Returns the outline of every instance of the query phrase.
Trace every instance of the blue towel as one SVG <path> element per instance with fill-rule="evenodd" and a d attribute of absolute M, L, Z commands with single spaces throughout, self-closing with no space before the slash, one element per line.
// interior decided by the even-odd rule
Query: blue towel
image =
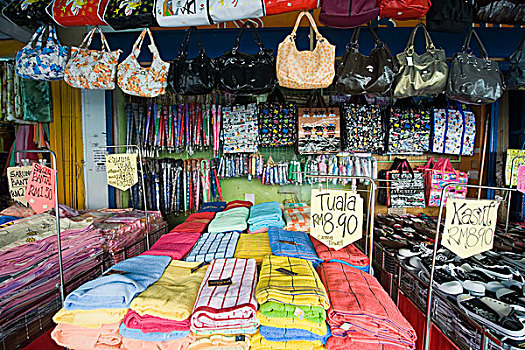
<path fill-rule="evenodd" d="M 167 256 L 159 256 L 141 255 L 123 261 L 115 265 L 108 270 L 101 276 L 82 285 L 67 296 L 64 303 L 65 310 L 91 310 L 105 308 L 129 308 L 133 298 L 159 279 L 171 261 L 171 258 Z"/>
<path fill-rule="evenodd" d="M 344 264 L 362 271 L 368 273 L 369 271 L 369 266 L 355 266 L 345 261 L 336 259 L 332 259 L 328 261 L 331 262 L 336 262 Z"/>
<path fill-rule="evenodd" d="M 224 210 L 226 206 L 226 202 L 206 202 L 204 203 L 203 203 L 199 212 L 220 212 Z"/>
<path fill-rule="evenodd" d="M 210 262 L 216 259 L 222 259 L 233 258 L 240 235 L 236 230 L 231 232 L 217 233 L 203 233 L 186 258 L 185 261 L 196 262 Z"/>
<path fill-rule="evenodd" d="M 307 233 L 299 231 L 287 231 L 279 228 L 271 227 L 268 232 L 272 254 L 278 256 L 284 256 L 304 259 L 312 262 L 313 266 L 316 267 L 324 261 L 319 258 L 313 245 Z"/>
<path fill-rule="evenodd" d="M 280 208 L 279 203 L 274 201 L 275 202 L 267 202 L 255 205 L 250 208 L 250 215 L 248 221 L 250 231 L 253 232 L 263 228 L 275 227 L 282 228 L 285 226 L 285 222 L 282 216 L 282 212 Z"/>
<path fill-rule="evenodd" d="M 265 340 L 270 341 L 282 342 L 295 340 L 296 341 L 315 341 L 317 340 L 326 345 L 327 339 L 332 335 L 328 326 L 327 327 L 326 335 L 320 336 L 303 329 L 289 328 L 278 328 L 259 325 L 259 333 L 263 336 Z"/>
<path fill-rule="evenodd" d="M 144 333 L 139 329 L 132 329 L 127 327 L 122 323 L 119 329 L 119 333 L 124 337 L 138 340 L 147 341 L 158 342 L 174 340 L 183 338 L 189 335 L 189 331 L 173 331 L 169 333 L 154 332 L 150 333 Z"/>

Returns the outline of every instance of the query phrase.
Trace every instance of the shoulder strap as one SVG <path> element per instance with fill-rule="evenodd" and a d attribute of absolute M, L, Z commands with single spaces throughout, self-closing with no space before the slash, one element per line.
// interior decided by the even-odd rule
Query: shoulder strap
<path fill-rule="evenodd" d="M 470 42 L 473 35 L 476 41 L 481 54 L 482 58 L 488 59 L 488 54 L 477 33 L 474 29 L 471 29 L 467 35 L 466 37 L 462 48 L 462 52 L 472 52 L 472 50 L 470 46 Z"/>
<path fill-rule="evenodd" d="M 188 51 L 189 43 L 191 36 L 192 32 L 195 32 L 196 35 L 199 48 L 199 52 L 202 54 L 206 53 L 205 52 L 201 42 L 198 29 L 194 26 L 190 26 L 192 27 L 189 27 L 181 44 L 179 50 L 179 56 L 184 57 L 188 56 Z"/>
<path fill-rule="evenodd" d="M 140 55 L 142 45 L 146 35 L 146 33 L 148 34 L 150 39 L 151 43 L 149 47 L 154 56 L 158 56 L 158 50 L 156 46 L 155 45 L 153 37 L 151 32 L 149 28 L 145 28 L 141 33 L 139 37 L 136 41 L 133 46 L 132 53 L 134 55 L 135 59 Z"/>
<path fill-rule="evenodd" d="M 109 46 L 104 35 L 102 31 L 99 27 L 95 27 L 91 29 L 91 30 L 86 36 L 83 41 L 79 47 L 80 48 L 89 48 L 95 33 L 98 31 L 101 35 L 102 51 L 110 52 Z"/>
<path fill-rule="evenodd" d="M 245 28 L 250 27 L 252 28 L 254 36 L 254 39 L 257 44 L 262 51 L 264 48 L 263 44 L 262 44 L 259 36 L 253 23 L 253 22 L 247 20 L 241 28 L 238 35 L 232 50 L 234 52 L 238 50 L 240 44 L 240 40 Z"/>
<path fill-rule="evenodd" d="M 300 22 L 304 15 L 305 16 L 306 16 L 310 23 L 310 24 L 314 31 L 316 35 L 316 39 L 320 41 L 323 37 L 319 32 L 316 24 L 314 19 L 311 14 L 307 11 L 302 11 L 298 16 L 293 30 L 291 34 L 291 36 L 295 37 L 296 36 L 296 32 L 299 26 Z"/>
<path fill-rule="evenodd" d="M 421 23 L 419 23 L 413 30 L 409 38 L 405 51 L 409 51 L 413 52 L 414 50 L 414 40 L 418 29 L 421 28 L 423 29 L 425 37 L 426 49 L 429 50 L 435 49 L 435 47 L 427 30 L 425 26 Z"/>
<path fill-rule="evenodd" d="M 37 29 L 31 38 L 27 45 L 32 46 L 35 44 L 34 48 L 41 48 L 42 44 L 42 37 L 47 27 L 47 25 L 42 25 Z"/>

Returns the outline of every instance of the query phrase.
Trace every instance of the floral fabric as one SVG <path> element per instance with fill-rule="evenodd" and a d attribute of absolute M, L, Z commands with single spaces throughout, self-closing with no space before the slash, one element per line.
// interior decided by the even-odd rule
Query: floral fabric
<path fill-rule="evenodd" d="M 108 0 L 54 0 L 52 6 L 52 17 L 57 24 L 67 27 L 74 26 L 82 26 L 86 25 L 91 26 L 106 25 L 102 18 L 108 2 Z"/>

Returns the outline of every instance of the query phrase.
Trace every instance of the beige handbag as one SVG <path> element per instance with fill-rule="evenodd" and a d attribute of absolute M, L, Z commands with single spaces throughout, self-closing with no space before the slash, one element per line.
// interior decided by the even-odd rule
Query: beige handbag
<path fill-rule="evenodd" d="M 319 32 L 312 16 L 309 12 L 303 11 L 299 15 L 292 33 L 286 37 L 284 41 L 279 44 L 276 65 L 277 76 L 280 86 L 297 89 L 308 89 L 327 88 L 332 82 L 335 75 L 335 46 L 330 44 Z M 302 18 L 306 15 L 316 35 L 317 42 L 314 51 L 298 51 L 295 42 L 296 32 Z"/>

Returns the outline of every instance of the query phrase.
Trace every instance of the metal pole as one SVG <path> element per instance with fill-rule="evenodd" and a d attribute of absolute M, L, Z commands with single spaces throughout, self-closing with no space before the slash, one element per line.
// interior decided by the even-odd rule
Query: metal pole
<path fill-rule="evenodd" d="M 509 185 L 509 189 L 512 189 L 513 183 L 514 173 L 514 169 L 515 161 L 518 159 L 525 159 L 525 156 L 517 156 L 512 159 L 511 166 L 511 171 Z M 513 192 L 509 192 L 509 196 L 507 206 L 506 221 L 505 232 L 508 232 L 511 204 L 511 193 Z"/>

